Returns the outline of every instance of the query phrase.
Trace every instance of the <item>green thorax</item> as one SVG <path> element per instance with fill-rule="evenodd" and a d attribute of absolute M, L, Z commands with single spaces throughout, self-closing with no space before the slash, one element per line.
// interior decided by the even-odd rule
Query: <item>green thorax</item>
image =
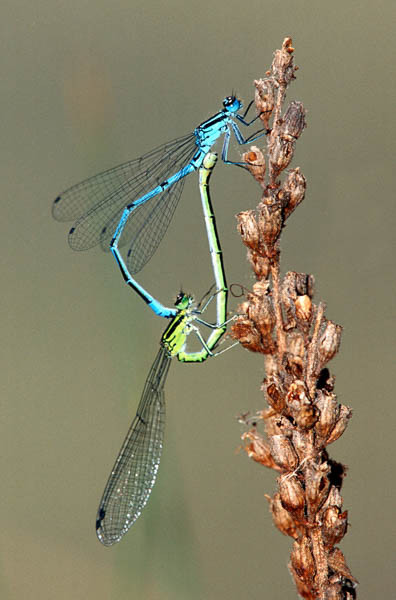
<path fill-rule="evenodd" d="M 166 348 L 171 357 L 175 356 L 181 352 L 184 348 L 189 330 L 189 324 L 192 320 L 191 307 L 193 301 L 193 297 L 181 292 L 176 299 L 175 306 L 179 309 L 176 315 L 172 320 L 164 332 L 161 339 L 161 345 Z"/>

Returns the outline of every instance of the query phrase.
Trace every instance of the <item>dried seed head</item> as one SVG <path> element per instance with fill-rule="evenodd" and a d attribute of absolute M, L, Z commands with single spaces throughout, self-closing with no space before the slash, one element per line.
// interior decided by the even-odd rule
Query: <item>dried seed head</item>
<path fill-rule="evenodd" d="M 322 528 L 323 539 L 326 546 L 331 548 L 336 544 L 340 542 L 345 535 L 347 530 L 348 521 L 347 520 L 347 510 L 341 513 L 339 508 L 335 506 L 330 506 L 325 512 L 323 518 L 323 530 Z"/>
<path fill-rule="evenodd" d="M 342 327 L 331 321 L 327 321 L 325 329 L 320 339 L 319 344 L 319 357 L 321 368 L 328 362 L 337 354 L 340 344 L 342 332 Z"/>
<path fill-rule="evenodd" d="M 307 294 L 312 300 L 314 293 L 314 289 L 315 279 L 313 275 L 311 274 L 300 273 L 298 280 L 298 287 L 300 295 Z M 301 290 L 300 288 L 301 285 Z"/>
<path fill-rule="evenodd" d="M 266 294 L 258 293 L 256 294 L 257 287 L 261 282 L 257 282 L 253 287 L 255 294 L 252 298 L 250 303 L 249 314 L 248 312 L 249 317 L 253 322 L 255 326 L 266 340 L 269 345 L 272 340 L 271 335 L 275 325 L 275 316 L 271 298 Z M 262 282 L 267 284 L 269 282 Z"/>
<path fill-rule="evenodd" d="M 295 585 L 298 596 L 305 599 L 309 600 L 313 597 L 312 590 L 312 582 L 308 583 L 304 582 L 299 576 L 294 569 L 290 561 L 288 564 L 288 568 L 294 580 Z M 337 600 L 341 600 L 338 597 Z"/>
<path fill-rule="evenodd" d="M 314 279 L 313 275 L 291 271 L 285 274 L 283 282 L 283 286 L 285 290 L 289 293 L 290 298 L 295 299 L 299 296 L 308 295 L 312 299 L 314 292 Z"/>
<path fill-rule="evenodd" d="M 309 456 L 311 450 L 312 444 L 310 439 L 307 435 L 305 431 L 304 432 L 297 429 L 294 429 L 292 433 L 292 438 L 291 438 L 293 446 L 298 456 L 299 462 L 300 463 Z"/>
<path fill-rule="evenodd" d="M 274 57 L 271 68 L 272 75 L 279 85 L 286 86 L 294 77 L 293 55 L 294 49 L 292 46 L 292 42 L 291 38 L 285 38 L 281 50 L 275 50 Z"/>
<path fill-rule="evenodd" d="M 270 502 L 270 506 L 275 526 L 285 535 L 297 539 L 299 535 L 298 531 L 297 526 L 292 516 L 282 505 L 279 493 L 276 493 L 273 498 Z"/>
<path fill-rule="evenodd" d="M 269 354 L 274 352 L 276 346 L 272 336 L 272 332 L 274 325 L 274 317 L 272 305 L 270 299 L 266 295 L 268 287 L 268 281 L 256 282 L 253 287 L 254 293 L 248 294 L 248 300 L 239 306 L 243 310 L 244 314 L 238 317 L 231 327 L 231 336 L 236 339 L 246 348 L 254 352 L 259 352 L 265 354 Z"/>
<path fill-rule="evenodd" d="M 333 443 L 335 441 L 343 434 L 348 424 L 348 422 L 352 415 L 352 410 L 348 407 L 344 405 L 340 405 L 339 410 L 337 421 L 330 434 L 327 440 L 327 444 Z"/>
<path fill-rule="evenodd" d="M 261 339 L 260 333 L 256 330 L 252 322 L 248 319 L 240 315 L 234 322 L 231 328 L 231 334 L 233 338 L 239 341 L 243 346 L 251 351 L 256 352 L 262 352 Z"/>
<path fill-rule="evenodd" d="M 296 380 L 289 385 L 288 391 L 286 396 L 288 405 L 295 408 L 295 409 L 299 409 L 301 405 L 309 405 L 310 401 L 308 396 L 304 382 L 300 380 Z"/>
<path fill-rule="evenodd" d="M 266 256 L 262 256 L 255 251 L 248 247 L 247 255 L 248 259 L 257 278 L 261 280 L 264 279 L 265 281 L 268 277 L 270 270 L 270 261 Z"/>
<path fill-rule="evenodd" d="M 306 299 L 297 302 L 298 298 L 306 296 L 310 299 L 313 297 L 314 289 L 314 277 L 311 275 L 289 271 L 285 276 L 282 283 L 281 294 L 282 301 L 288 320 L 287 328 L 290 329 L 296 327 L 296 319 L 299 318 L 299 320 L 305 322 L 297 316 L 297 306 L 299 309 L 299 314 L 303 317 L 303 310 L 308 311 L 308 302 Z"/>
<path fill-rule="evenodd" d="M 319 413 L 319 417 L 315 425 L 315 430 L 318 436 L 323 440 L 327 440 L 338 419 L 339 413 L 339 406 L 335 395 L 327 393 L 323 391 L 318 391 L 317 399 L 315 403 Z"/>
<path fill-rule="evenodd" d="M 306 112 L 301 102 L 292 101 L 288 107 L 284 115 L 282 124 L 280 128 L 280 134 L 285 140 L 293 141 L 299 138 L 303 130 L 306 126 L 305 117 Z"/>
<path fill-rule="evenodd" d="M 273 435 L 269 440 L 270 450 L 276 464 L 286 471 L 289 472 L 293 471 L 298 465 L 298 457 L 291 443 L 287 437 L 283 435 Z"/>
<path fill-rule="evenodd" d="M 359 583 L 352 575 L 346 563 L 345 558 L 342 552 L 339 548 L 333 548 L 333 550 L 329 553 L 328 558 L 328 563 L 330 567 L 334 572 L 339 574 L 343 577 L 346 578 L 355 583 Z"/>
<path fill-rule="evenodd" d="M 273 171 L 272 177 L 275 178 L 285 169 L 287 168 L 291 161 L 293 157 L 294 153 L 294 142 L 289 141 L 277 136 L 276 136 L 271 144 L 270 161 L 271 170 Z"/>
<path fill-rule="evenodd" d="M 289 439 L 291 438 L 292 430 L 292 425 L 289 418 L 277 414 L 269 416 L 265 420 L 265 429 L 268 437 L 268 441 L 270 444 L 270 437 L 273 436 L 280 435 Z"/>
<path fill-rule="evenodd" d="M 305 355 L 305 346 L 304 337 L 298 332 L 290 332 L 287 337 L 287 346 L 290 353 L 296 357 L 303 359 Z"/>
<path fill-rule="evenodd" d="M 285 198 L 284 205 L 284 217 L 285 221 L 295 209 L 303 200 L 305 196 L 306 186 L 306 179 L 301 173 L 299 168 L 290 170 L 287 177 L 282 186 L 280 193 Z"/>
<path fill-rule="evenodd" d="M 244 433 L 245 450 L 252 459 L 261 464 L 280 471 L 279 491 L 270 502 L 274 523 L 284 533 L 294 538 L 290 568 L 301 596 L 305 598 L 347 598 L 346 584 L 352 582 L 344 557 L 334 552 L 334 546 L 345 534 L 347 526 L 347 513 L 342 511 L 341 485 L 346 468 L 330 459 L 324 447 L 327 442 L 336 440 L 347 425 L 350 414 L 348 407 L 340 407 L 332 393 L 334 382 L 324 365 L 337 353 L 342 329 L 324 317 L 324 305 L 315 306 L 312 301 L 314 278 L 304 273 L 288 273 L 279 286 L 279 238 L 286 219 L 304 199 L 307 181 L 298 168 L 288 172 L 296 143 L 306 125 L 304 106 L 299 102 L 293 102 L 284 110 L 286 87 L 294 77 L 293 52 L 290 38 L 286 38 L 281 48 L 275 54 L 269 79 L 256 81 L 256 105 L 260 119 L 268 130 L 271 112 L 273 116 L 273 128 L 267 137 L 269 179 L 266 186 L 264 153 L 254 146 L 244 157 L 251 173 L 263 188 L 263 197 L 256 214 L 250 211 L 239 216 L 239 228 L 244 242 L 248 249 L 248 257 L 258 281 L 242 306 L 245 313 L 233 325 L 232 330 L 251 349 L 265 354 L 266 378 L 262 386 L 270 407 L 261 413 L 262 424 L 268 437 L 264 440 L 255 429 Z M 280 180 L 282 171 L 286 176 L 283 185 Z M 267 288 L 270 279 L 272 288 Z"/>
<path fill-rule="evenodd" d="M 324 505 L 324 507 L 327 511 L 327 508 L 332 507 L 337 507 L 341 512 L 342 504 L 342 499 L 341 494 L 339 490 L 336 486 L 332 485 L 327 499 Z"/>
<path fill-rule="evenodd" d="M 260 115 L 260 118 L 267 130 L 269 129 L 269 122 L 274 106 L 275 101 L 274 98 L 275 97 L 274 84 L 273 80 L 267 78 L 253 81 L 256 88 L 255 95 L 255 105 L 257 110 Z"/>
<path fill-rule="evenodd" d="M 286 292 L 285 294 L 283 288 L 281 291 L 281 295 L 283 307 L 285 311 L 286 315 L 285 331 L 290 331 L 295 329 L 297 324 L 296 320 L 294 300 L 292 300 Z"/>
<path fill-rule="evenodd" d="M 243 243 L 248 247 L 252 249 L 257 251 L 260 246 L 260 235 L 258 225 L 255 218 L 254 211 L 242 211 L 236 215 L 238 223 L 237 227 L 240 234 L 242 238 Z"/>
<path fill-rule="evenodd" d="M 258 224 L 261 235 L 264 242 L 267 247 L 271 248 L 277 240 L 283 227 L 283 222 L 282 209 L 280 205 L 269 205 L 261 203 L 258 221 Z"/>
<path fill-rule="evenodd" d="M 303 360 L 299 357 L 292 354 L 286 351 L 283 356 L 282 362 L 284 366 L 285 371 L 294 378 L 300 379 L 303 375 Z M 287 325 L 290 326 L 290 321 Z"/>
<path fill-rule="evenodd" d="M 285 476 L 278 479 L 280 499 L 283 507 L 299 519 L 302 519 L 305 505 L 305 500 L 304 491 L 301 484 L 296 477 Z"/>
<path fill-rule="evenodd" d="M 253 176 L 260 185 L 264 188 L 265 186 L 265 178 L 266 166 L 264 154 L 262 152 L 258 147 L 252 146 L 249 152 L 244 153 L 242 156 L 242 160 L 247 163 L 247 169 Z"/>
<path fill-rule="evenodd" d="M 327 463 L 323 463 L 319 466 L 314 463 L 309 463 L 305 471 L 305 488 L 306 496 L 309 512 L 309 514 L 315 514 L 325 502 L 329 494 L 330 486 L 330 482 L 328 478 L 328 475 L 330 471 L 330 467 Z"/>
<path fill-rule="evenodd" d="M 248 440 L 249 443 L 246 444 L 244 448 L 250 458 L 259 463 L 267 467 L 279 470 L 279 468 L 274 461 L 271 455 L 269 447 L 265 440 L 253 429 L 249 431 L 244 433 L 241 437 L 244 441 Z"/>
<path fill-rule="evenodd" d="M 296 314 L 297 318 L 303 321 L 309 322 L 311 320 L 312 312 L 312 301 L 308 295 L 301 295 L 303 296 L 298 296 L 294 303 L 295 304 Z"/>
<path fill-rule="evenodd" d="M 274 383 L 272 383 L 266 387 L 267 400 L 269 405 L 278 413 L 281 413 L 284 409 L 286 404 L 284 395 L 280 391 Z"/>
<path fill-rule="evenodd" d="M 295 331 L 287 333 L 287 342 L 286 347 L 290 350 L 284 354 L 284 362 L 286 371 L 291 374 L 295 378 L 299 379 L 303 376 L 305 349 L 304 340 L 300 333 Z M 286 327 L 286 332 L 291 323 L 290 319 Z M 293 320 L 294 327 L 296 324 L 294 320 Z"/>
<path fill-rule="evenodd" d="M 304 536 L 301 540 L 294 542 L 291 554 L 291 565 L 297 574 L 304 582 L 309 583 L 313 582 L 316 573 L 315 564 L 312 554 L 310 541 L 308 537 Z"/>
<path fill-rule="evenodd" d="M 299 428 L 307 430 L 312 428 L 317 419 L 317 412 L 314 406 L 312 405 L 303 382 L 299 380 L 296 380 L 290 384 L 288 391 L 286 395 L 287 405 L 290 411 L 290 413 Z"/>
<path fill-rule="evenodd" d="M 254 297 L 265 298 L 263 297 L 268 297 L 268 295 L 270 291 L 270 285 L 268 281 L 258 281 L 254 283 L 253 288 L 252 287 Z"/>
<path fill-rule="evenodd" d="M 299 428 L 307 430 L 311 429 L 315 424 L 318 418 L 317 409 L 312 405 L 304 405 L 296 412 L 292 414 Z"/>

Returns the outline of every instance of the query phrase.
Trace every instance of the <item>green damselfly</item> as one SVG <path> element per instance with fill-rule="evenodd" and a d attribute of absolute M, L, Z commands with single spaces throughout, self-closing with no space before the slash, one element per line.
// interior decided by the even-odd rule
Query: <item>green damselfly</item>
<path fill-rule="evenodd" d="M 181 292 L 177 297 L 174 308 L 165 307 L 151 296 L 130 274 L 124 264 L 119 264 L 127 282 L 152 307 L 155 302 L 156 313 L 171 319 L 161 338 L 159 350 L 148 375 L 137 411 L 107 482 L 97 513 L 96 528 L 98 538 L 104 545 L 109 546 L 119 541 L 140 515 L 149 498 L 157 476 L 163 444 L 165 424 L 165 410 L 164 387 L 171 360 L 175 357 L 182 362 L 199 363 L 214 355 L 214 350 L 226 330 L 227 318 L 227 289 L 221 251 L 209 194 L 208 182 L 217 158 L 215 154 L 207 154 L 200 170 L 200 189 L 215 281 L 215 291 L 202 307 L 203 299 L 196 307 L 192 296 Z M 202 314 L 213 299 L 216 299 L 216 323 L 212 324 L 202 319 Z M 196 352 L 188 352 L 185 347 L 190 333 L 196 333 L 201 344 L 201 350 Z M 199 330 L 199 325 L 208 326 L 212 331 L 206 341 Z"/>

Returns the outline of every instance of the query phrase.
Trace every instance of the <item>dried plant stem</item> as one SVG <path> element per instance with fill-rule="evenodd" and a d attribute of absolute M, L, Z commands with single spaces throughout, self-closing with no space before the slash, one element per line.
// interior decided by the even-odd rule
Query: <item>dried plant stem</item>
<path fill-rule="evenodd" d="M 325 307 L 324 303 L 320 302 L 317 310 L 315 322 L 311 339 L 308 349 L 307 362 L 307 370 L 306 377 L 308 388 L 310 393 L 310 397 L 314 397 L 315 393 L 316 382 L 315 371 L 315 359 L 317 355 L 317 349 L 320 330 L 324 316 Z"/>
<path fill-rule="evenodd" d="M 295 77 L 291 39 L 286 37 L 281 49 L 276 51 L 266 78 L 256 81 L 256 108 L 267 134 L 266 152 L 255 146 L 243 156 L 249 170 L 262 189 L 262 196 L 256 210 L 241 212 L 238 216 L 238 229 L 248 250 L 248 258 L 256 278 L 253 288 L 239 308 L 239 315 L 232 327 L 232 334 L 247 350 L 264 354 L 266 373 L 262 388 L 269 406 L 258 413 L 254 426 L 242 434 L 247 454 L 255 461 L 278 472 L 278 489 L 272 498 L 267 496 L 275 525 L 283 533 L 294 539 L 289 566 L 300 596 L 309 600 L 342 600 L 356 598 L 356 581 L 350 572 L 341 550 L 336 547 L 347 531 L 347 512 L 342 510 L 341 486 L 347 468 L 330 458 L 325 447 L 340 437 L 347 427 L 352 410 L 339 404 L 333 391 L 334 381 L 326 366 L 338 351 L 342 328 L 325 317 L 325 303 L 313 304 L 313 275 L 288 271 L 282 279 L 280 268 L 280 236 L 286 220 L 303 200 L 305 195 L 306 181 L 299 168 L 289 170 L 282 183 L 281 175 L 288 167 L 293 157 L 295 145 L 305 126 L 305 111 L 302 103 L 294 101 L 283 111 L 287 88 Z"/>
<path fill-rule="evenodd" d="M 310 533 L 310 537 L 312 544 L 312 552 L 314 560 L 318 570 L 316 578 L 318 589 L 322 595 L 325 591 L 328 578 L 328 567 L 326 559 L 326 555 L 323 541 L 320 529 L 320 527 L 313 527 Z"/>
<path fill-rule="evenodd" d="M 285 338 L 285 333 L 283 327 L 283 321 L 280 297 L 280 273 L 279 262 L 271 265 L 270 271 L 272 280 L 272 292 L 274 303 L 275 320 L 276 326 L 275 325 L 277 340 L 277 346 L 278 348 L 277 357 L 280 362 L 286 349 Z"/>

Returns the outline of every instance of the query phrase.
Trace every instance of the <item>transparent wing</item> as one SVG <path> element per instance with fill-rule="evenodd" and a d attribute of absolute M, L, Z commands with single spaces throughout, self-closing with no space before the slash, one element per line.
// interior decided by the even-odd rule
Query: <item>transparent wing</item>
<path fill-rule="evenodd" d="M 164 192 L 152 198 L 147 202 L 136 208 L 130 215 L 122 234 L 119 246 L 124 246 L 128 244 L 127 258 L 126 263 L 131 274 L 139 272 L 152 256 L 163 238 L 170 223 L 183 190 L 185 179 L 184 177 Z M 109 249 L 110 242 L 123 212 L 124 207 L 122 207 L 102 232 L 101 241 L 101 246 L 104 251 Z M 191 157 L 186 160 L 189 161 Z"/>
<path fill-rule="evenodd" d="M 60 221 L 76 220 L 69 234 L 69 244 L 75 250 L 86 250 L 100 243 L 103 249 L 107 250 L 111 239 L 125 206 L 144 195 L 170 176 L 176 173 L 189 162 L 197 149 L 195 136 L 193 133 L 159 147 L 139 158 L 94 176 L 68 189 L 54 200 L 52 213 L 54 218 Z M 160 195 L 161 202 L 155 197 L 147 203 L 152 206 L 144 211 L 142 207 L 131 214 L 121 240 L 121 244 L 127 244 L 131 239 L 144 225 L 143 218 L 148 216 L 159 207 L 164 210 L 165 216 L 151 220 L 153 225 L 158 225 L 159 229 L 155 236 L 156 242 L 160 233 L 164 234 L 181 193 L 183 186 L 173 186 Z M 158 245 L 160 239 L 147 259 L 149 258 Z M 166 209 L 168 201 L 172 209 Z M 133 224 L 136 218 L 138 224 Z"/>
<path fill-rule="evenodd" d="M 155 252 L 164 236 L 169 225 L 176 208 L 184 186 L 185 178 L 182 178 L 168 190 L 166 194 L 159 195 L 146 205 L 140 206 L 140 213 L 133 218 L 130 225 L 128 239 L 130 239 L 129 249 L 127 253 L 126 261 L 129 271 L 133 274 L 139 272 Z"/>
<path fill-rule="evenodd" d="M 137 412 L 120 451 L 105 488 L 97 513 L 96 528 L 98 538 L 104 545 L 109 546 L 119 541 L 140 515 L 149 497 L 155 482 L 162 450 L 165 424 L 164 386 L 171 360 L 165 348 L 161 347 L 151 368 L 147 378 Z"/>

